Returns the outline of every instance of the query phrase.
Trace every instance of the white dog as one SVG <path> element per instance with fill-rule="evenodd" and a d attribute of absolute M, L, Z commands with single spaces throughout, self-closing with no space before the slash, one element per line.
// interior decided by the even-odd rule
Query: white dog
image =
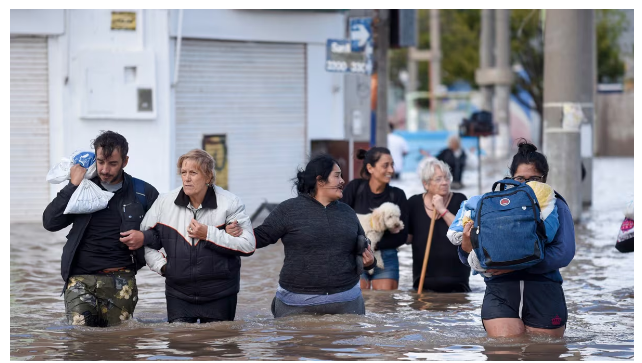
<path fill-rule="evenodd" d="M 385 202 L 371 212 L 373 213 L 365 214 L 357 214 L 359 220 L 367 238 L 371 241 L 373 250 L 377 261 L 377 267 L 384 268 L 384 264 L 380 251 L 374 249 L 382 237 L 385 231 L 388 230 L 392 233 L 398 233 L 405 227 L 401 219 L 401 214 L 400 209 L 395 203 Z M 372 274 L 374 270 L 370 270 L 369 273 Z"/>

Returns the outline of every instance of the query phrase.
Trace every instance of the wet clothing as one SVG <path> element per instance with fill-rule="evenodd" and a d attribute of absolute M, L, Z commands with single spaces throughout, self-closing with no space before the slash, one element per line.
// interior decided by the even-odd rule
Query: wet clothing
<path fill-rule="evenodd" d="M 358 235 L 365 235 L 354 211 L 342 202 L 334 201 L 325 206 L 308 194 L 299 193 L 298 197 L 289 199 L 281 203 L 272 211 L 261 225 L 254 229 L 257 249 L 276 243 L 280 239 L 283 243 L 285 255 L 284 263 L 279 276 L 279 285 L 288 291 L 299 294 L 334 294 L 350 290 L 360 280 L 356 262 Z M 374 267 L 374 264 L 363 268 L 368 269 Z"/>
<path fill-rule="evenodd" d="M 277 318 L 295 315 L 313 315 L 336 314 L 352 314 L 365 315 L 365 305 L 363 297 L 360 295 L 352 301 L 345 302 L 331 303 L 317 305 L 295 306 L 286 304 L 277 297 L 275 297 L 272 302 L 271 309 L 274 317 Z"/>
<path fill-rule="evenodd" d="M 384 268 L 382 269 L 375 265 L 372 275 L 368 272 L 364 272 L 361 276 L 363 279 L 368 281 L 380 279 L 393 279 L 398 281 L 400 276 L 399 273 L 399 261 L 397 251 L 396 249 L 386 249 L 381 251 L 380 250 L 384 265 Z"/>
<path fill-rule="evenodd" d="M 559 227 L 552 241 L 545 246 L 544 260 L 537 264 L 529 268 L 508 273 L 489 277 L 483 277 L 485 282 L 493 281 L 496 282 L 513 280 L 533 280 L 537 281 L 548 280 L 562 284 L 563 280 L 561 275 L 558 269 L 568 265 L 573 259 L 575 252 L 575 240 L 574 225 L 570 211 L 566 203 L 559 195 L 556 204 L 558 209 Z M 467 265 L 468 253 L 464 252 L 459 245 L 458 248 L 459 255 L 461 262 Z"/>
<path fill-rule="evenodd" d="M 166 294 L 193 304 L 213 301 L 238 293 L 240 286 L 240 256 L 249 256 L 255 252 L 255 241 L 250 220 L 245 211 L 245 206 L 237 196 L 217 186 L 207 188 L 205 198 L 197 209 L 192 206 L 182 187 L 161 195 L 148 212 L 141 225 L 145 238 L 145 256 L 150 269 L 160 274 L 162 267 L 166 266 L 165 274 Z M 199 240 L 189 237 L 188 228 L 193 218 L 200 223 L 208 226 L 207 240 Z M 226 233 L 224 227 L 235 220 L 243 230 L 241 236 L 234 237 Z M 162 248 L 166 251 L 164 255 L 158 251 Z"/>
<path fill-rule="evenodd" d="M 71 276 L 64 292 L 64 298 L 67 318 L 70 324 L 97 327 L 103 327 L 117 325 L 123 321 L 131 318 L 138 300 L 138 293 L 134 270 L 126 269 L 120 271 L 87 275 L 77 275 Z"/>
<path fill-rule="evenodd" d="M 71 267 L 70 275 L 88 274 L 92 274 L 104 269 L 118 267 L 127 267 L 134 269 L 133 262 L 129 248 L 119 240 L 120 236 L 120 224 L 121 218 L 119 210 L 121 206 L 114 197 L 126 191 L 119 189 L 109 202 L 107 208 L 94 212 L 85 231 L 83 241 L 78 247 L 75 254 L 74 262 Z"/>
<path fill-rule="evenodd" d="M 466 164 L 466 153 L 461 149 L 454 151 L 449 148 L 445 148 L 436 157 L 437 159 L 442 161 L 446 163 L 450 168 L 453 178 L 453 183 L 461 183 L 462 174 Z"/>
<path fill-rule="evenodd" d="M 447 237 L 449 227 L 443 218 L 438 218 L 435 222 L 423 289 L 436 292 L 470 292 L 469 281 L 471 268 L 460 263 L 457 246 L 453 245 Z M 413 289 L 418 290 L 424 260 L 431 221 L 424 203 L 424 194 L 418 194 L 413 196 L 408 200 L 409 214 L 408 232 L 412 237 L 413 273 Z M 462 201 L 466 200 L 466 196 L 461 193 L 454 192 L 447 208 L 452 214 L 456 214 Z"/>
<path fill-rule="evenodd" d="M 566 325 L 567 315 L 565 297 L 561 286 L 563 281 L 559 269 L 568 265 L 574 257 L 575 251 L 575 240 L 574 225 L 570 211 L 562 196 L 557 195 L 556 205 L 558 209 L 559 227 L 552 241 L 545 245 L 544 260 L 529 268 L 499 275 L 484 278 L 486 285 L 486 293 L 482 307 L 482 319 L 501 318 L 519 318 L 520 314 L 516 314 L 515 300 L 522 302 L 523 306 L 521 318 L 526 326 L 551 329 Z M 468 255 L 458 246 L 459 257 L 463 264 L 467 264 Z M 519 286 L 523 280 L 524 298 L 516 298 L 515 291 L 519 291 Z M 560 325 L 556 324 L 558 314 L 561 321 Z"/>
<path fill-rule="evenodd" d="M 482 319 L 505 318 L 520 318 L 526 326 L 544 329 L 556 329 L 566 325 L 568 316 L 564 293 L 560 283 L 549 281 L 535 281 L 514 280 L 503 282 L 487 282 L 481 313 Z"/>
<path fill-rule="evenodd" d="M 172 296 L 166 292 L 167 309 L 168 319 L 169 323 L 179 322 L 190 323 L 196 323 L 198 319 L 200 323 L 207 323 L 217 321 L 233 321 L 235 317 L 237 302 L 237 294 L 229 295 L 215 300 L 204 302 L 189 302 L 177 297 Z"/>
<path fill-rule="evenodd" d="M 66 206 L 77 187 L 70 182 L 59 192 L 43 213 L 43 227 L 50 231 L 57 231 L 73 224 L 62 253 L 61 264 L 61 274 L 65 284 L 64 290 L 66 315 L 72 325 L 104 326 L 114 325 L 131 318 L 137 301 L 137 291 L 135 277 L 136 271 L 145 265 L 144 248 L 132 251 L 120 241 L 120 232 L 139 229 L 144 215 L 158 195 L 157 189 L 141 180 L 135 181 L 142 184 L 146 205 L 142 204 L 136 193 L 134 178 L 123 171 L 122 187 L 116 191 L 105 209 L 88 214 L 63 214 Z M 126 270 L 103 274 L 103 269 L 126 268 Z M 90 180 L 103 189 L 99 176 L 97 176 Z"/>
<path fill-rule="evenodd" d="M 71 274 L 71 271 L 77 261 L 76 255 L 85 247 L 78 247 L 86 242 L 88 226 L 100 211 L 89 214 L 62 214 L 77 186 L 70 183 L 63 188 L 46 208 L 43 214 L 43 225 L 46 230 L 54 232 L 73 224 L 72 228 L 67 236 L 67 242 L 63 248 L 61 263 L 61 275 L 66 284 Z M 117 210 L 121 220 L 114 218 L 112 222 L 117 224 L 119 232 L 131 230 L 139 230 L 141 222 L 146 211 L 145 207 L 139 202 L 134 189 L 133 178 L 123 171 L 123 186 L 110 200 L 108 205 L 111 211 Z M 142 268 L 145 264 L 144 252 L 143 248 L 130 252 L 126 246 L 129 264 L 134 258 L 136 270 Z M 158 191 L 148 183 L 143 182 L 147 205 L 147 210 L 158 197 Z M 119 259 L 113 263 L 106 263 L 97 260 L 91 269 L 97 271 L 108 268 L 123 267 L 124 260 Z M 117 254 L 120 247 L 116 247 L 120 241 L 111 241 L 111 251 Z M 95 245 L 100 239 L 106 237 L 92 231 Z M 98 176 L 90 180 L 100 186 L 100 180 Z M 101 222 L 97 221 L 95 227 L 99 227 Z M 113 237 L 113 233 L 106 233 Z"/>
<path fill-rule="evenodd" d="M 332 303 L 339 303 L 351 301 L 361 296 L 361 290 L 358 282 L 354 287 L 346 291 L 333 294 L 299 294 L 288 291 L 279 285 L 277 288 L 276 297 L 281 301 L 290 306 L 305 306 L 320 305 Z"/>
<path fill-rule="evenodd" d="M 276 296 L 273 300 L 271 310 L 275 318 L 292 315 L 307 314 L 358 314 L 365 315 L 365 306 L 361 291 L 360 284 L 358 283 L 353 287 L 346 291 L 333 294 L 299 294 L 288 291 L 279 285 L 277 288 Z"/>

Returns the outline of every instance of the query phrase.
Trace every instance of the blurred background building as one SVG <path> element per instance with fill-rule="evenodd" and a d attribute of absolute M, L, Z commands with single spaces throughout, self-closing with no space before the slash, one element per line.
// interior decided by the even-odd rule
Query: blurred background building
<path fill-rule="evenodd" d="M 310 152 L 310 139 L 344 139 L 343 115 L 344 107 L 343 75 L 325 71 L 325 47 L 327 38 L 344 38 L 346 17 L 345 11 L 193 10 L 141 10 L 128 11 L 108 10 L 11 10 L 11 221 L 40 220 L 43 210 L 61 186 L 45 183 L 45 177 L 49 168 L 77 149 L 90 149 L 90 141 L 102 130 L 116 130 L 128 139 L 130 146 L 128 172 L 151 183 L 162 193 L 181 185 L 175 163 L 180 155 L 194 148 L 206 148 L 216 156 L 218 183 L 242 197 L 250 214 L 265 200 L 281 201 L 292 196 L 291 179 Z"/>
<path fill-rule="evenodd" d="M 241 196 L 250 215 L 264 202 L 278 203 L 294 195 L 291 180 L 312 153 L 329 152 L 338 159 L 347 180 L 357 176 L 360 165 L 353 156 L 356 149 L 384 144 L 388 121 L 408 142 L 411 152 L 404 158 L 404 172 L 414 171 L 422 158 L 421 149 L 435 155 L 456 131 L 461 120 L 477 110 L 491 109 L 500 123 L 498 136 L 481 139 L 482 158 L 509 156 L 515 138 L 524 137 L 541 147 L 543 130 L 544 37 L 547 12 L 539 9 L 501 10 L 278 10 L 11 10 L 11 105 L 11 221 L 39 221 L 43 210 L 61 186 L 45 183 L 47 170 L 77 149 L 90 149 L 90 142 L 102 129 L 121 132 L 130 142 L 130 160 L 127 171 L 165 192 L 181 185 L 175 163 L 180 155 L 194 148 L 204 148 L 217 160 L 218 184 Z M 633 156 L 633 10 L 594 10 L 596 66 L 595 96 L 590 153 L 597 156 Z M 329 39 L 351 39 L 350 20 L 354 18 L 373 18 L 374 70 L 369 75 L 326 71 Z M 415 43 L 406 45 L 399 37 L 412 26 Z M 477 145 L 475 139 L 462 138 L 462 146 L 469 152 Z"/>

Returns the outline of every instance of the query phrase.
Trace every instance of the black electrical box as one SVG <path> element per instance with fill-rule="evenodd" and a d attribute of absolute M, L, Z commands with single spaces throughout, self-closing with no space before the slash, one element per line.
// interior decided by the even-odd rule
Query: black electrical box
<path fill-rule="evenodd" d="M 495 129 L 491 112 L 485 111 L 479 111 L 473 113 L 469 119 L 464 119 L 460 125 L 459 129 L 459 133 L 461 137 L 466 137 L 489 136 L 495 134 Z"/>

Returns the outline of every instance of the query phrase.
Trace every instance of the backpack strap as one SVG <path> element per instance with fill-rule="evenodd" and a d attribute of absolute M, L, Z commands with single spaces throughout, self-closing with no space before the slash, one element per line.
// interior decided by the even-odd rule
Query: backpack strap
<path fill-rule="evenodd" d="M 554 191 L 556 198 L 557 198 L 561 200 L 568 206 L 568 204 L 564 198 L 556 191 Z"/>
<path fill-rule="evenodd" d="M 142 204 L 145 211 L 149 210 L 148 209 L 147 200 L 145 193 L 145 184 L 142 180 L 132 177 L 132 180 L 134 187 L 135 194 L 138 201 Z"/>
<path fill-rule="evenodd" d="M 148 206 L 147 199 L 145 193 L 145 182 L 139 179 L 132 177 L 135 195 L 138 201 L 143 207 L 146 213 L 148 210 Z M 134 259 L 136 270 L 139 270 L 146 265 L 146 262 L 144 254 L 144 248 L 139 248 L 138 250 L 132 251 L 131 255 Z"/>

